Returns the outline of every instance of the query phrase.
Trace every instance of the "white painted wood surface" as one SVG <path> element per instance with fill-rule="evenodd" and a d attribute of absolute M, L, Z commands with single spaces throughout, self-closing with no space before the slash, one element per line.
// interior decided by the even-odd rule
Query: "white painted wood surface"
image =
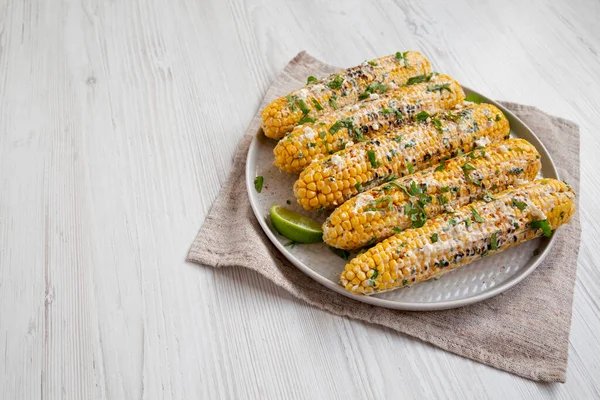
<path fill-rule="evenodd" d="M 592 0 L 504 2 L 314 1 L 219 0 L 125 1 L 61 0 L 55 2 L 5 0 L 0 3 L 0 388 L 3 398 L 115 398 L 419 398 L 600 398 L 600 279 L 599 172 L 600 136 L 600 3 Z M 301 303 L 257 275 L 237 269 L 218 271 L 186 263 L 186 252 L 227 174 L 236 145 L 267 87 L 290 58 L 303 49 L 332 64 L 348 66 L 402 49 L 420 49 L 433 60 L 436 68 L 495 98 L 531 104 L 581 124 L 582 176 L 580 203 L 583 233 L 573 311 L 568 379 L 565 385 L 538 384 L 447 353 L 386 329 L 336 317 Z"/>

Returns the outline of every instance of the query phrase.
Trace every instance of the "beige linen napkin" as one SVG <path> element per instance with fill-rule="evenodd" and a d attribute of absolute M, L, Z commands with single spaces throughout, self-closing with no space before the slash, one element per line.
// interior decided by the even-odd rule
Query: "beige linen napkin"
<path fill-rule="evenodd" d="M 556 232 L 557 238 L 551 252 L 540 266 L 520 284 L 498 296 L 470 306 L 452 310 L 431 312 L 405 312 L 375 307 L 349 299 L 326 288 L 304 274 L 285 259 L 264 234 L 251 209 L 245 187 L 244 170 L 249 144 L 259 128 L 260 115 L 256 114 L 237 149 L 232 170 L 194 242 L 188 256 L 189 261 L 213 267 L 235 266 L 248 268 L 258 272 L 296 297 L 331 313 L 385 326 L 417 338 L 456 354 L 532 380 L 564 382 L 566 378 L 571 312 L 580 236 L 579 212 L 571 222 Z M 502 103 L 520 118 L 537 134 L 549 151 L 558 167 L 561 179 L 566 180 L 578 193 L 579 187 L 579 135 L 578 126 L 569 121 L 549 115 L 536 108 L 506 102 Z M 260 109 L 275 98 L 303 85 L 309 75 L 321 76 L 337 70 L 301 51 L 287 66 L 267 92 Z"/>

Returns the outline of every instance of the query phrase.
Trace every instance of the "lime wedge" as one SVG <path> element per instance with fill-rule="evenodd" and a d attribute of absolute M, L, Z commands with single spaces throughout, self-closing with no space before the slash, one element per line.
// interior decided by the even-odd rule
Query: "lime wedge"
<path fill-rule="evenodd" d="M 273 225 L 281 235 L 293 241 L 300 243 L 312 243 L 321 242 L 323 233 L 321 224 L 303 215 L 275 204 L 270 207 L 270 215 Z"/>

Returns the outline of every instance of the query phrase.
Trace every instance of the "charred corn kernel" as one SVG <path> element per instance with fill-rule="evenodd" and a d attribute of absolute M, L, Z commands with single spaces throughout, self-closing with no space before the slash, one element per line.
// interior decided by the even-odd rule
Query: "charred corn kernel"
<path fill-rule="evenodd" d="M 540 156 L 535 147 L 524 139 L 508 139 L 443 162 L 439 165 L 382 185 L 360 194 L 344 203 L 333 211 L 323 225 L 323 239 L 329 245 L 337 248 L 350 250 L 359 248 L 373 242 L 378 242 L 405 229 L 423 224 L 426 220 L 446 211 L 450 211 L 467 204 L 476 199 L 493 200 L 493 194 L 523 182 L 535 179 L 541 167 Z M 340 214 L 353 221 L 349 230 L 354 233 L 351 237 L 352 242 L 344 242 L 343 237 L 330 235 L 341 222 Z M 374 223 L 358 231 L 360 215 L 376 213 L 380 218 Z M 347 226 L 342 224 L 345 232 Z"/>
<path fill-rule="evenodd" d="M 423 121 L 401 127 L 352 146 L 333 155 L 313 163 L 303 171 L 294 187 L 294 193 L 300 205 L 305 204 L 300 182 L 305 181 L 307 176 L 313 176 L 318 172 L 328 180 L 332 180 L 338 183 L 338 190 L 332 189 L 334 200 L 316 204 L 315 208 L 334 208 L 360 192 L 383 183 L 440 163 L 441 160 L 455 156 L 461 152 L 469 152 L 479 145 L 482 146 L 508 138 L 510 130 L 508 121 L 499 109 L 489 104 L 481 104 L 458 111 L 446 112 L 430 117 Z M 344 181 L 349 182 L 343 178 L 344 171 L 350 171 L 351 167 L 365 172 L 352 176 L 357 183 L 342 190 Z M 475 171 L 469 171 L 472 179 L 480 179 Z"/>
<path fill-rule="evenodd" d="M 338 72 L 315 82 L 308 82 L 306 86 L 277 99 L 265 107 L 261 113 L 261 126 L 266 136 L 275 139 L 280 139 L 294 128 L 297 124 L 308 123 L 318 116 L 356 102 L 365 97 L 369 97 L 371 93 L 375 96 L 390 89 L 405 84 L 409 78 L 431 73 L 431 64 L 422 54 L 412 51 L 387 56 Z"/>
<path fill-rule="evenodd" d="M 527 183 L 498 193 L 495 200 L 488 202 L 480 200 L 458 209 L 452 214 L 444 214 L 428 221 L 422 228 L 408 229 L 387 239 L 351 260 L 349 266 L 361 268 L 367 264 L 374 273 L 364 280 L 355 278 L 360 282 L 349 287 L 351 292 L 368 295 L 412 285 L 454 270 L 479 258 L 505 250 L 516 245 L 551 232 L 569 221 L 575 212 L 575 195 L 571 188 L 563 182 L 550 178 Z M 391 260 L 376 268 L 371 266 L 373 258 L 386 254 Z M 391 270 L 390 276 L 393 280 L 388 283 L 388 277 L 383 272 L 383 267 Z M 430 239 L 432 235 L 437 235 L 438 240 L 432 243 Z M 341 275 L 341 281 L 347 280 L 345 270 Z M 391 268 L 392 260 L 397 263 Z"/>
<path fill-rule="evenodd" d="M 282 140 L 277 145 L 274 150 L 275 159 L 274 164 L 283 171 L 291 173 L 299 173 L 314 160 L 322 158 L 368 138 L 375 136 L 413 121 L 419 113 L 435 114 L 441 111 L 451 109 L 463 103 L 465 96 L 461 86 L 453 79 L 445 75 L 432 75 L 429 81 L 403 86 L 390 90 L 375 99 L 351 105 L 323 115 L 313 123 L 298 126 Z"/>

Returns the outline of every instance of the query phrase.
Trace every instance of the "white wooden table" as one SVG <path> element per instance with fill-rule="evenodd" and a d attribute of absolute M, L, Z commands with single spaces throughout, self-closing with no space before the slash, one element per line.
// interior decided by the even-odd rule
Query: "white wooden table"
<path fill-rule="evenodd" d="M 54 2 L 7 0 L 0 3 L 0 390 L 3 398 L 117 398 L 400 398 L 518 398 L 523 397 L 598 398 L 600 394 L 600 272 L 599 179 L 600 155 L 600 2 L 592 0 L 521 2 L 312 1 L 218 0 L 124 1 L 62 0 Z M 537 384 L 459 357 L 386 329 L 334 316 L 304 304 L 253 273 L 236 269 L 217 271 L 184 262 L 187 250 L 225 179 L 237 143 L 270 82 L 292 56 L 303 49 L 332 64 L 348 66 L 402 49 L 418 49 L 431 58 L 437 69 L 494 98 L 530 104 L 580 123 L 582 148 L 580 205 L 583 231 L 573 311 L 567 384 Z"/>

